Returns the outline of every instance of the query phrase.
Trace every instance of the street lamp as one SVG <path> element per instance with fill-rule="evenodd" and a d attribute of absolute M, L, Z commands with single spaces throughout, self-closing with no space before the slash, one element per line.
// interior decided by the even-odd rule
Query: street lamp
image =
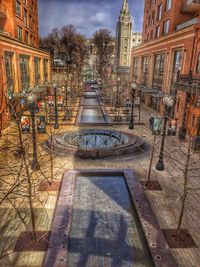
<path fill-rule="evenodd" d="M 39 165 L 38 161 L 37 152 L 36 133 L 35 126 L 35 110 L 37 106 L 36 101 L 36 96 L 32 93 L 31 93 L 26 97 L 28 107 L 30 111 L 31 116 L 32 128 L 32 132 L 33 150 L 33 156 L 32 167 L 31 165 L 32 170 L 37 170 L 39 169 Z"/>
<path fill-rule="evenodd" d="M 68 100 L 68 91 L 67 93 L 68 87 L 68 77 L 65 77 L 65 102 L 66 108 L 67 110 Z"/>
<path fill-rule="evenodd" d="M 134 128 L 134 109 L 135 93 L 136 88 L 137 90 L 137 85 L 136 81 L 134 81 L 131 86 L 132 88 L 132 93 L 131 91 L 132 98 L 131 113 L 131 117 L 129 127 L 129 129 L 133 130 Z"/>
<path fill-rule="evenodd" d="M 116 101 L 117 115 L 117 120 L 119 120 L 120 110 L 119 111 L 120 107 L 120 102 L 119 104 L 120 100 L 119 97 L 120 99 L 120 80 L 121 80 L 119 76 L 117 78 L 117 96 Z"/>
<path fill-rule="evenodd" d="M 159 171 L 163 171 L 164 169 L 164 164 L 163 160 L 164 150 L 165 140 L 166 132 L 166 128 L 169 115 L 169 113 L 174 104 L 174 98 L 172 96 L 168 95 L 167 95 L 163 98 L 164 112 L 164 124 L 163 128 L 161 144 L 159 156 L 159 159 L 157 163 L 155 168 Z"/>
<path fill-rule="evenodd" d="M 54 94 L 54 108 L 55 118 L 54 129 L 59 129 L 58 119 L 58 115 L 57 102 L 57 84 L 54 80 L 53 84 Z"/>

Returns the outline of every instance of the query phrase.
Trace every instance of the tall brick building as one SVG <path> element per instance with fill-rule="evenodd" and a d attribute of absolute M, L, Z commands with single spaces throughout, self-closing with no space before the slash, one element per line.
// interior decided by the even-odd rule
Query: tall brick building
<path fill-rule="evenodd" d="M 143 100 L 146 104 L 159 111 L 162 107 L 162 98 L 165 92 L 174 95 L 175 103 L 173 116 L 177 119 L 179 126 L 185 124 L 190 131 L 195 135 L 200 136 L 200 101 L 199 97 L 200 73 L 200 23 L 199 19 L 200 9 L 200 2 L 195 0 L 145 0 L 142 42 L 141 46 L 132 50 L 131 61 L 131 80 L 137 80 L 138 84 L 145 86 L 141 90 L 141 95 Z"/>
<path fill-rule="evenodd" d="M 5 108 L 6 97 L 7 97 L 14 92 L 19 92 L 25 88 L 32 87 L 36 84 L 48 80 L 50 77 L 50 57 L 49 53 L 43 50 L 39 49 L 38 20 L 37 0 L 1 0 L 0 5 L 0 104 L 0 119 L 1 123 L 0 128 L 4 126 L 8 120 L 8 114 Z"/>

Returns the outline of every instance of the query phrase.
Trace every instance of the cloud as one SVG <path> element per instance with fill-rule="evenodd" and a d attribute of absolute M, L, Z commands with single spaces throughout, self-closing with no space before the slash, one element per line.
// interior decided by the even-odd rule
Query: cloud
<path fill-rule="evenodd" d="M 96 24 L 97 22 L 100 23 L 104 24 L 106 20 L 107 23 L 108 21 L 108 17 L 110 20 L 110 14 L 107 12 L 99 12 L 95 14 L 96 15 L 90 17 L 89 21 L 93 23 L 95 22 Z"/>
<path fill-rule="evenodd" d="M 39 23 L 40 33 L 41 36 L 45 36 L 52 31 L 53 28 L 60 28 L 64 26 L 69 24 L 73 24 L 77 29 L 77 30 L 83 34 L 87 37 L 91 37 L 95 31 L 101 28 L 107 28 L 112 31 L 113 35 L 115 35 L 116 24 L 117 22 L 122 4 L 122 0 L 86 0 L 43 0 L 38 0 Z M 134 30 L 139 32 L 142 28 L 141 21 L 143 14 L 143 0 L 132 0 L 129 4 L 134 21 Z"/>

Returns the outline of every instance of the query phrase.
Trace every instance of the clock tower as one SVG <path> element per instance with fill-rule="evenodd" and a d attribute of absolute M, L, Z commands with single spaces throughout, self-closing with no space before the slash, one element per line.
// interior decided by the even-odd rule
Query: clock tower
<path fill-rule="evenodd" d="M 116 34 L 116 49 L 115 64 L 117 68 L 123 67 L 122 68 L 130 67 L 131 47 L 132 27 L 132 21 L 130 12 L 128 4 L 128 0 L 123 0 L 123 3 L 119 18 L 117 25 Z"/>

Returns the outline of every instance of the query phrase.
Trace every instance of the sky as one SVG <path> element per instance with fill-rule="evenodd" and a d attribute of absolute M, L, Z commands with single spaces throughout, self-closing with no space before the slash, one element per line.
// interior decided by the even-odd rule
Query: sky
<path fill-rule="evenodd" d="M 60 28 L 66 25 L 70 24 L 74 25 L 77 29 L 77 31 L 84 35 L 87 38 L 91 38 L 95 31 L 101 29 L 110 29 L 115 37 L 116 25 L 119 16 L 122 5 L 123 0 L 38 0 L 39 26 L 40 32 L 40 36 L 43 37 L 47 35 L 55 28 Z M 144 0 L 129 0 L 129 7 L 132 15 L 133 25 L 133 31 L 142 31 L 142 27 L 144 4 Z"/>

